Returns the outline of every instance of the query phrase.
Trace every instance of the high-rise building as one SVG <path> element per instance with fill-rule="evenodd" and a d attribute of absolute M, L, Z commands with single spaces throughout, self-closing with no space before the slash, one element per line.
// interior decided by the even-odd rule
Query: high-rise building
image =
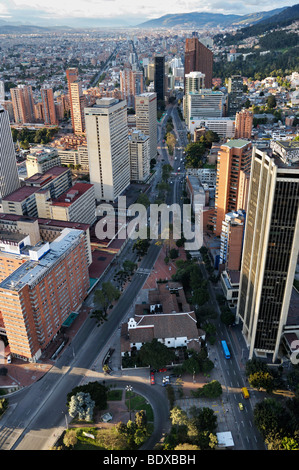
<path fill-rule="evenodd" d="M 205 76 L 205 86 L 208 88 L 212 88 L 213 62 L 213 54 L 211 50 L 210 50 L 199 41 L 197 37 L 187 38 L 185 45 L 185 69 L 184 74 L 186 75 L 194 71 L 202 72 Z"/>
<path fill-rule="evenodd" d="M 144 89 L 144 84 L 143 86 L 144 80 L 143 73 L 140 71 L 134 71 L 130 69 L 125 69 L 120 72 L 120 88 L 123 100 L 126 99 L 127 101 L 127 105 L 130 109 L 130 107 L 135 108 L 135 96 L 143 93 Z"/>
<path fill-rule="evenodd" d="M 252 128 L 253 124 L 253 116 L 252 112 L 245 108 L 240 111 L 236 113 L 235 124 L 235 139 L 251 139 Z"/>
<path fill-rule="evenodd" d="M 73 130 L 75 134 L 81 134 L 85 131 L 84 110 L 86 104 L 82 89 L 82 84 L 79 79 L 78 72 L 78 68 L 69 68 L 66 72 L 67 78 L 69 98 L 70 107 L 72 123 Z"/>
<path fill-rule="evenodd" d="M 246 222 L 240 281 L 239 298 L 237 310 L 237 320 L 242 320 L 242 331 L 249 348 L 249 359 L 255 356 L 272 357 L 273 363 L 278 358 L 280 345 L 284 334 L 292 328 L 293 320 L 288 316 L 299 247 L 299 166 L 298 161 L 285 163 L 275 154 L 270 156 L 254 147 L 253 151 L 248 206 Z"/>
<path fill-rule="evenodd" d="M 225 214 L 225 218 L 222 224 L 222 228 L 220 238 L 220 259 L 219 264 L 224 265 L 226 270 L 231 271 L 240 271 L 241 266 L 241 262 L 243 242 L 245 222 L 245 211 L 239 210 L 238 211 Z"/>
<path fill-rule="evenodd" d="M 58 123 L 55 107 L 53 89 L 49 87 L 42 87 L 41 89 L 41 93 L 43 112 L 44 123 L 47 125 L 57 125 Z"/>
<path fill-rule="evenodd" d="M 152 92 L 146 92 L 136 97 L 135 103 L 136 121 L 136 129 L 142 131 L 145 135 L 149 136 L 150 155 L 150 159 L 156 158 L 157 154 L 157 94 Z"/>
<path fill-rule="evenodd" d="M 204 88 L 205 88 L 205 75 L 200 72 L 194 72 L 196 71 L 192 72 L 188 73 L 190 74 L 185 75 L 185 94 L 183 100 L 183 105 L 185 121 L 187 118 L 188 112 L 187 108 L 188 104 L 187 95 L 192 92 L 200 92 L 198 91 Z"/>
<path fill-rule="evenodd" d="M 90 182 L 95 186 L 95 196 L 98 201 L 115 201 L 130 184 L 130 165 L 128 143 L 127 108 L 127 103 L 113 98 L 103 98 L 96 101 L 96 105 L 89 108 L 85 108 L 85 116 L 89 166 Z"/>
<path fill-rule="evenodd" d="M 15 122 L 20 124 L 29 123 L 35 122 L 35 108 L 34 104 L 32 91 L 32 87 L 28 85 L 18 85 L 18 88 L 11 88 L 10 91 L 12 100 L 14 115 Z"/>
<path fill-rule="evenodd" d="M 84 112 L 85 104 L 85 97 L 82 90 L 82 84 L 79 80 L 70 84 L 70 93 L 72 97 L 71 102 L 72 102 L 71 111 L 72 124 L 73 130 L 75 134 L 82 134 L 85 130 Z"/>
<path fill-rule="evenodd" d="M 143 134 L 141 131 L 135 130 L 129 136 L 129 151 L 130 161 L 131 181 L 143 182 L 149 177 L 150 173 L 150 164 L 149 141 L 149 137 Z"/>
<path fill-rule="evenodd" d="M 0 104 L 2 104 L 5 100 L 5 86 L 4 81 L 1 81 L 0 79 Z"/>
<path fill-rule="evenodd" d="M 1 263 L 9 257 L 22 262 L 13 272 L 0 283 L 0 292 L 1 314 L 11 353 L 14 356 L 35 363 L 71 314 L 80 308 L 89 288 L 88 260 L 86 256 L 85 237 L 84 230 L 66 229 L 51 243 L 39 243 L 33 246 L 26 235 L 8 233 L 8 237 L 2 238 L 5 243 L 5 252 L 0 253 Z"/>
<path fill-rule="evenodd" d="M 223 112 L 224 94 L 220 91 L 214 91 L 210 89 L 205 88 L 195 92 L 189 92 L 185 97 L 186 120 L 186 124 L 190 131 L 190 127 L 195 120 L 206 118 L 204 119 L 213 118 L 222 118 Z"/>
<path fill-rule="evenodd" d="M 165 66 L 165 59 L 164 55 L 156 55 L 154 58 L 154 91 L 156 92 L 158 101 L 165 101 L 166 89 Z"/>
<path fill-rule="evenodd" d="M 16 190 L 20 187 L 20 183 L 18 175 L 17 165 L 15 151 L 14 146 L 8 113 L 0 104 L 0 199 L 4 198 L 7 195 Z"/>
<path fill-rule="evenodd" d="M 241 110 L 242 106 L 243 90 L 243 80 L 242 76 L 238 75 L 234 75 L 228 79 L 228 115 L 231 116 L 235 116 L 236 113 Z"/>
<path fill-rule="evenodd" d="M 246 199 L 243 193 L 247 194 L 246 187 L 249 179 L 244 176 L 250 173 L 252 147 L 252 143 L 244 140 L 231 140 L 221 146 L 218 153 L 215 201 L 214 232 L 216 236 L 220 236 L 222 228 L 222 223 L 225 219 L 227 213 L 236 211 L 240 209 L 246 210 Z"/>

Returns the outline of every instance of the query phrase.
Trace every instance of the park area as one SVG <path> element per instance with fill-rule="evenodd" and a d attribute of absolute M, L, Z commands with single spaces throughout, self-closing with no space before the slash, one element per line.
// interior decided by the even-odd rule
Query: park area
<path fill-rule="evenodd" d="M 54 449 L 65 450 L 136 450 L 149 438 L 153 430 L 153 422 L 154 418 L 152 409 L 150 405 L 144 397 L 132 391 L 124 389 L 110 388 L 107 392 L 106 408 L 95 407 L 91 419 L 80 419 L 78 414 L 74 417 L 56 443 Z M 95 392 L 90 395 L 95 397 Z"/>

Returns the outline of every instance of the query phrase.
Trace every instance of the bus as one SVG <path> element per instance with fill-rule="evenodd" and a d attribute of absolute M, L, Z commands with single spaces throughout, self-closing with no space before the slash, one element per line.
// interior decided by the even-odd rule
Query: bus
<path fill-rule="evenodd" d="M 230 352 L 228 347 L 226 341 L 222 340 L 221 342 L 223 351 L 226 359 L 230 359 Z"/>
<path fill-rule="evenodd" d="M 249 393 L 247 388 L 245 387 L 244 386 L 241 390 L 244 398 L 246 399 L 249 398 Z"/>

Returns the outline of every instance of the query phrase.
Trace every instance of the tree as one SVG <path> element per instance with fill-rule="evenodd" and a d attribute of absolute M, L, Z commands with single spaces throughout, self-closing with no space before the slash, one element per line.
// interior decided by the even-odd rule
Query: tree
<path fill-rule="evenodd" d="M 142 363 L 149 365 L 155 369 L 159 369 L 166 365 L 171 363 L 174 359 L 175 355 L 174 351 L 170 349 L 155 338 L 150 342 L 145 343 L 140 349 L 139 354 Z"/>
<path fill-rule="evenodd" d="M 274 386 L 274 379 L 272 375 L 268 372 L 262 371 L 258 371 L 253 374 L 249 375 L 248 379 L 251 386 L 259 389 L 262 388 L 266 390 L 268 394 L 269 393 L 273 390 Z"/>
<path fill-rule="evenodd" d="M 275 96 L 270 94 L 267 99 L 267 107 L 270 109 L 276 108 L 277 104 Z"/>
<path fill-rule="evenodd" d="M 188 421 L 187 413 L 180 408 L 179 406 L 175 406 L 175 407 L 171 409 L 170 413 L 170 417 L 172 424 L 172 425 L 179 426 L 187 425 Z"/>
<path fill-rule="evenodd" d="M 222 395 L 222 388 L 221 384 L 217 381 L 213 380 L 202 387 L 193 392 L 193 396 L 198 397 L 216 398 Z"/>
<path fill-rule="evenodd" d="M 146 208 L 149 207 L 150 203 L 149 197 L 144 193 L 140 193 L 138 197 L 136 203 L 140 204 L 146 207 Z"/>
<path fill-rule="evenodd" d="M 89 393 L 79 392 L 77 394 L 72 396 L 69 405 L 69 413 L 72 418 L 78 415 L 79 420 L 92 421 L 93 417 L 93 414 L 95 403 L 91 398 Z"/>
<path fill-rule="evenodd" d="M 78 438 L 77 439 L 76 429 L 69 429 L 71 430 L 67 430 L 63 438 L 63 444 L 67 447 L 73 447 L 77 444 Z"/>
<path fill-rule="evenodd" d="M 203 162 L 203 156 L 205 152 L 205 145 L 201 142 L 197 142 L 195 143 L 191 143 L 187 145 L 185 149 L 186 155 L 186 168 L 198 168 L 202 166 Z"/>
<path fill-rule="evenodd" d="M 72 391 L 68 393 L 67 398 L 67 405 L 69 405 L 72 396 L 80 392 L 89 393 L 91 398 L 95 403 L 95 407 L 99 410 L 104 410 L 107 406 L 107 400 L 108 388 L 104 385 L 97 381 L 92 382 L 87 383 L 89 384 L 82 385 L 75 387 Z"/>
<path fill-rule="evenodd" d="M 149 240 L 145 239 L 137 239 L 133 246 L 133 251 L 136 251 L 138 255 L 138 256 L 142 256 L 146 254 L 150 244 Z"/>
<path fill-rule="evenodd" d="M 206 407 L 198 408 L 194 406 L 190 408 L 190 413 L 192 417 L 193 422 L 199 431 L 203 431 L 214 432 L 217 426 L 217 418 L 214 412 L 211 408 Z"/>
<path fill-rule="evenodd" d="M 135 423 L 138 429 L 139 428 L 146 428 L 147 422 L 147 418 L 145 410 L 139 410 L 135 415 Z"/>
<path fill-rule="evenodd" d="M 108 309 L 111 304 L 113 301 L 118 299 L 120 295 L 120 293 L 118 289 L 110 282 L 104 282 L 101 289 L 96 290 L 94 297 L 95 304 L 96 303 L 99 307 L 99 308 L 103 310 L 106 315 L 108 310 Z"/>

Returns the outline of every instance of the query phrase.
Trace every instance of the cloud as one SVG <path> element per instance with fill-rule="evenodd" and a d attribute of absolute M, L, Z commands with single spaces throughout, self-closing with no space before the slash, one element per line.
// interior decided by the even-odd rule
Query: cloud
<path fill-rule="evenodd" d="M 152 0 L 149 2 L 134 0 L 53 0 L 0 0 L 0 16 L 10 16 L 16 20 L 26 21 L 30 20 L 32 22 L 37 19 L 46 17 L 60 19 L 82 18 L 101 19 L 126 16 L 134 17 L 155 18 L 168 14 L 175 14 L 193 12 L 206 12 L 228 14 L 236 14 L 241 15 L 274 9 L 282 6 L 280 0 L 266 0 L 261 3 L 260 0 L 226 0 L 222 2 L 219 0 L 203 0 L 200 2 L 194 0 Z M 293 6 L 294 0 L 285 0 L 283 6 Z"/>

